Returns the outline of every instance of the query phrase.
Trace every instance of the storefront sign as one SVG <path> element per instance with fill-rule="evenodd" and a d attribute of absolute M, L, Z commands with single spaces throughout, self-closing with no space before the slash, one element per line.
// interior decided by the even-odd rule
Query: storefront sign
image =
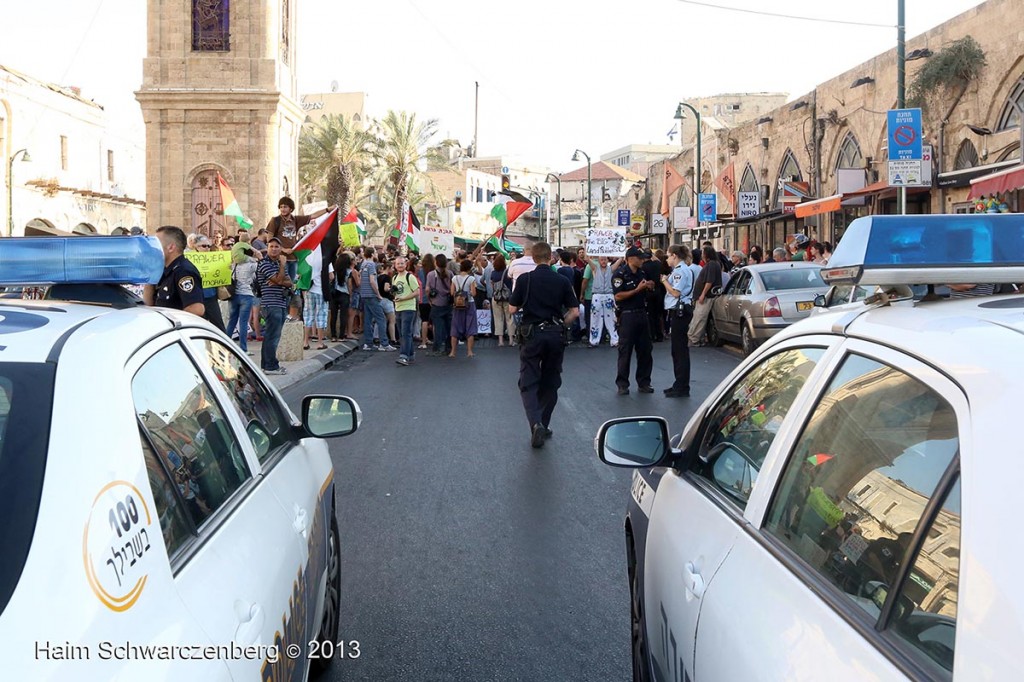
<path fill-rule="evenodd" d="M 668 225 L 667 220 L 663 215 L 655 213 L 651 217 L 651 234 L 668 234 Z"/>
<path fill-rule="evenodd" d="M 589 228 L 586 232 L 586 253 L 592 257 L 606 256 L 611 257 L 624 256 L 627 246 L 626 229 L 620 228 Z"/>
<path fill-rule="evenodd" d="M 631 225 L 629 229 L 629 234 L 636 236 L 643 234 L 645 230 L 646 220 L 643 216 L 636 215 L 631 218 Z"/>
<path fill-rule="evenodd" d="M 755 191 L 753 192 L 739 192 L 738 197 L 738 217 L 742 219 L 755 216 L 760 212 L 760 207 L 761 201 L 760 196 L 760 192 Z"/>

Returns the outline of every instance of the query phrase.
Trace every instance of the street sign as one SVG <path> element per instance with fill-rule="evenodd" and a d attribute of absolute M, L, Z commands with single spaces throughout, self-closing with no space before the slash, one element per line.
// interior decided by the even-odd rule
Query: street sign
<path fill-rule="evenodd" d="M 888 183 L 890 187 L 913 187 L 922 186 L 922 160 L 918 159 L 909 159 L 907 160 L 890 160 L 888 163 L 888 170 L 889 176 Z"/>
<path fill-rule="evenodd" d="M 717 195 L 713 193 L 700 193 L 698 203 L 699 209 L 697 219 L 702 222 L 714 222 L 717 218 Z"/>
<path fill-rule="evenodd" d="M 666 217 L 660 214 L 652 214 L 651 218 L 650 233 L 653 234 L 668 234 L 668 223 Z"/>
<path fill-rule="evenodd" d="M 760 201 L 760 192 L 755 191 L 753 192 L 738 192 L 739 218 L 745 218 L 754 216 L 759 213 Z"/>
<path fill-rule="evenodd" d="M 617 216 L 617 226 L 624 227 L 629 227 L 630 225 L 631 211 L 628 209 L 619 209 Z"/>
<path fill-rule="evenodd" d="M 507 166 L 503 166 L 501 169 L 501 173 L 503 174 L 507 174 L 509 173 L 509 169 Z"/>
<path fill-rule="evenodd" d="M 455 193 L 456 198 L 460 198 L 462 195 L 462 194 L 461 190 L 457 190 Z"/>
<path fill-rule="evenodd" d="M 920 160 L 922 156 L 922 118 L 920 109 L 899 109 L 887 111 L 888 148 L 890 160 Z"/>

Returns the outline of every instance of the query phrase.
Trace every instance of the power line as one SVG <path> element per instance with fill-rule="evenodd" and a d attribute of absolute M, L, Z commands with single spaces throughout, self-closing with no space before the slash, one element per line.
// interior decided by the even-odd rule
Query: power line
<path fill-rule="evenodd" d="M 812 22 L 880 28 L 895 28 L 894 25 L 871 23 L 813 17 L 776 13 L 714 4 L 709 2 L 703 2 L 696 0 L 676 0 L 680 3 L 714 9 L 756 15 Z"/>

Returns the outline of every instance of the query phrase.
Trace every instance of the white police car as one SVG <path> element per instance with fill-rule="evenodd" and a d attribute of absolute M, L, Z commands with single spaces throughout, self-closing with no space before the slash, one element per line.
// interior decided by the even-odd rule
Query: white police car
<path fill-rule="evenodd" d="M 600 457 L 609 464 L 636 468 L 625 526 L 629 563 L 635 680 L 1024 680 L 1024 592 L 1017 590 L 1024 552 L 1011 521 L 1018 516 L 1017 483 L 1024 478 L 1019 435 L 1014 429 L 1024 388 L 1024 296 L 1009 295 L 893 306 L 880 303 L 818 314 L 785 330 L 741 364 L 699 408 L 681 436 L 671 443 L 666 421 L 658 416 L 615 419 L 602 426 L 595 442 Z M 1024 281 L 1024 216 L 1004 215 L 869 217 L 854 222 L 823 273 L 826 280 L 869 285 L 999 283 Z"/>
<path fill-rule="evenodd" d="M 0 284 L 53 283 L 48 301 L 0 300 L 0 545 L 0 678 L 7 680 L 304 680 L 311 664 L 324 665 L 337 656 L 358 656 L 358 644 L 342 641 L 338 628 L 340 574 L 332 463 L 322 437 L 343 436 L 358 428 L 359 407 L 342 396 L 306 396 L 300 422 L 256 367 L 224 335 L 194 315 L 171 310 L 117 305 L 126 292 L 108 283 L 156 283 L 163 269 L 163 253 L 155 237 L 0 239 Z M 77 303 L 60 298 L 107 298 L 113 305 Z"/>

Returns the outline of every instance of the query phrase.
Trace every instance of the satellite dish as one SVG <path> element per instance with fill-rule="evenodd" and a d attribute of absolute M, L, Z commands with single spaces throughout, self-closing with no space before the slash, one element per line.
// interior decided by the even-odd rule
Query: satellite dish
<path fill-rule="evenodd" d="M 331 92 L 333 93 L 338 91 L 339 85 L 338 81 L 336 80 L 332 80 L 331 85 Z"/>

